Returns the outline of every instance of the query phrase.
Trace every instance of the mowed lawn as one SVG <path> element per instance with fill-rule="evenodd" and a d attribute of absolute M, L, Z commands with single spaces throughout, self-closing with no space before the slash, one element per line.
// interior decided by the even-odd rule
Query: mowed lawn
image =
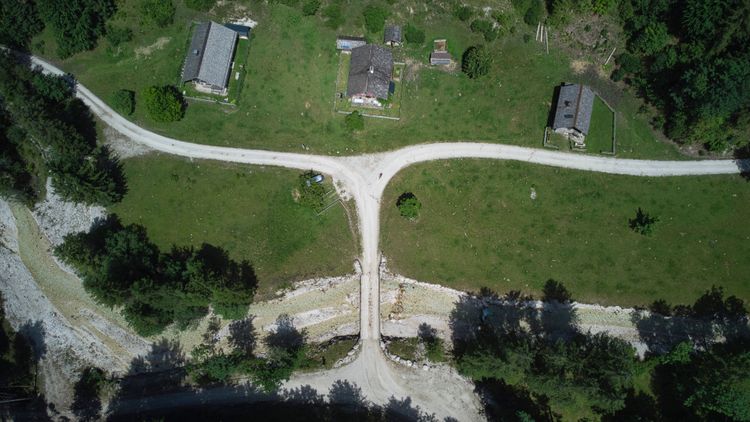
<path fill-rule="evenodd" d="M 691 303 L 713 284 L 724 286 L 727 292 L 750 302 L 748 246 L 750 227 L 747 223 L 750 183 L 739 176 L 719 176 L 646 178 L 600 174 L 503 161 L 453 160 L 418 165 L 404 170 L 391 182 L 385 194 L 382 213 L 382 248 L 392 270 L 410 277 L 465 290 L 476 290 L 485 285 L 499 292 L 519 290 L 539 296 L 546 279 L 562 281 L 579 301 L 612 305 L 646 305 L 661 297 L 672 303 Z M 422 202 L 421 216 L 414 222 L 401 218 L 395 205 L 396 199 L 403 192 L 413 192 Z M 638 206 L 659 219 L 653 236 L 644 236 L 629 230 L 628 220 L 634 217 Z M 537 199 L 531 200 L 532 189 L 536 191 Z"/>
<path fill-rule="evenodd" d="M 130 190 L 122 202 L 109 209 L 128 223 L 137 223 L 145 226 L 151 239 L 163 249 L 168 249 L 174 244 L 181 246 L 198 246 L 204 242 L 225 248 L 234 260 L 250 260 L 259 278 L 260 293 L 267 294 L 296 280 L 319 276 L 335 276 L 351 273 L 358 248 L 350 228 L 346 213 L 342 206 L 335 206 L 321 216 L 316 216 L 313 211 L 294 202 L 292 194 L 299 172 L 269 167 L 249 166 L 185 159 L 153 154 L 123 161 Z"/>
<path fill-rule="evenodd" d="M 392 22 L 411 22 L 426 31 L 426 43 L 421 46 L 405 46 L 394 50 L 396 60 L 407 62 L 403 88 L 400 121 L 366 120 L 365 131 L 351 134 L 343 126 L 343 116 L 333 111 L 338 61 L 335 40 L 337 34 L 364 35 L 362 11 L 367 2 L 342 3 L 345 25 L 336 31 L 326 27 L 321 16 L 304 17 L 299 9 L 272 2 L 268 5 L 252 3 L 250 15 L 259 22 L 252 34 L 243 89 L 236 108 L 201 102 L 190 102 L 184 120 L 172 123 L 153 123 L 139 106 L 131 120 L 157 132 L 184 140 L 208 144 L 341 155 L 388 150 L 415 143 L 464 140 L 494 142 L 541 147 L 555 86 L 565 81 L 588 83 L 602 93 L 615 92 L 608 100 L 618 113 L 618 151 L 621 156 L 660 158 L 681 158 L 674 147 L 658 140 L 646 122 L 646 117 L 638 114 L 639 101 L 600 74 L 572 69 L 570 58 L 554 47 L 548 56 L 539 42 L 523 42 L 523 35 L 532 35 L 535 29 L 525 24 L 513 12 L 508 12 L 515 32 L 505 34 L 491 44 L 448 13 L 437 14 L 433 9 L 404 2 L 389 7 Z M 66 60 L 56 60 L 54 43 L 48 29 L 34 41 L 45 40 L 44 48 L 36 51 L 70 72 L 107 102 L 118 88 L 134 90 L 138 100 L 143 89 L 154 84 L 174 84 L 178 82 L 193 20 L 213 19 L 222 23 L 235 4 L 231 2 L 208 15 L 192 11 L 178 1 L 174 24 L 163 29 L 140 24 L 136 0 L 125 0 L 118 3 L 119 11 L 112 24 L 133 28 L 134 40 L 114 49 L 103 39 L 95 50 L 78 54 Z M 447 72 L 427 64 L 432 40 L 445 37 L 454 60 L 460 60 L 461 54 L 471 45 L 486 44 L 496 58 L 490 75 L 471 81 L 458 70 Z M 366 34 L 374 43 L 381 44 L 382 33 Z M 491 2 L 496 7 L 507 9 L 505 2 Z"/>

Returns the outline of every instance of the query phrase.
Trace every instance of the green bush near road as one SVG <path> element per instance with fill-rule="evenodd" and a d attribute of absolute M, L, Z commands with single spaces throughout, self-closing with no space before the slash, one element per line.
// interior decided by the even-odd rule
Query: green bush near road
<path fill-rule="evenodd" d="M 411 278 L 444 284 L 458 289 L 473 290 L 486 286 L 502 291 L 518 290 L 539 295 L 548 279 L 562 280 L 575 298 L 582 302 L 632 306 L 647 305 L 658 297 L 673 303 L 690 303 L 712 284 L 723 285 L 728 295 L 735 295 L 744 300 L 750 299 L 750 285 L 744 282 L 750 269 L 746 254 L 750 228 L 745 222 L 750 195 L 750 185 L 738 175 L 652 178 L 621 176 L 552 168 L 515 162 L 461 160 L 420 164 L 402 171 L 388 186 L 382 204 L 382 241 L 384 253 L 392 269 Z M 653 236 L 643 236 L 630 230 L 627 223 L 639 206 L 662 218 Z M 400 193 L 413 192 L 430 212 L 422 214 L 416 224 L 402 218 L 395 204 Z M 530 197 L 532 187 L 538 192 L 535 200 Z"/>

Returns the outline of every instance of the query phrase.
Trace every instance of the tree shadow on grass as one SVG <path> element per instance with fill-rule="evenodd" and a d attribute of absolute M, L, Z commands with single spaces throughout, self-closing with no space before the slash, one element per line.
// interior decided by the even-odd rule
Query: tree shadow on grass
<path fill-rule="evenodd" d="M 488 420 L 507 421 L 524 420 L 521 415 L 525 415 L 527 419 L 541 422 L 561 420 L 561 416 L 553 412 L 549 405 L 549 398 L 543 395 L 536 395 L 521 387 L 512 386 L 501 380 L 491 378 L 477 381 L 475 390 L 481 398 Z"/>

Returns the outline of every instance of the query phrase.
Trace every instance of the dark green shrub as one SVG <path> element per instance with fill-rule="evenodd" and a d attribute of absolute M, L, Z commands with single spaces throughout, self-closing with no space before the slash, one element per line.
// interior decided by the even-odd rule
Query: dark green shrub
<path fill-rule="evenodd" d="M 133 36 L 133 33 L 131 29 L 126 27 L 120 27 L 109 25 L 108 24 L 105 37 L 112 47 L 116 47 L 124 43 L 131 41 Z"/>
<path fill-rule="evenodd" d="M 491 54 L 485 47 L 480 45 L 481 46 L 473 46 L 468 48 L 464 53 L 462 59 L 462 71 L 470 78 L 474 79 L 487 74 L 491 68 L 493 60 Z"/>
<path fill-rule="evenodd" d="M 542 19 L 544 12 L 544 6 L 541 0 L 532 0 L 530 5 L 524 16 L 524 22 L 530 25 L 537 25 Z"/>
<path fill-rule="evenodd" d="M 142 101 L 150 118 L 158 122 L 171 122 L 180 120 L 184 115 L 185 103 L 181 93 L 173 86 L 168 85 L 163 86 L 152 86 L 145 89 L 142 95 Z"/>
<path fill-rule="evenodd" d="M 399 196 L 397 200 L 396 205 L 399 210 L 401 216 L 410 220 L 414 220 L 418 218 L 421 207 L 421 203 L 412 192 L 406 192 Z"/>
<path fill-rule="evenodd" d="M 126 115 L 130 115 L 134 112 L 135 106 L 135 92 L 128 90 L 122 89 L 117 91 L 113 94 L 112 99 L 113 108 L 121 114 Z"/>
<path fill-rule="evenodd" d="M 423 30 L 419 29 L 411 24 L 407 24 L 404 31 L 404 35 L 407 42 L 410 43 L 420 45 L 424 43 L 425 39 L 425 34 Z"/>
<path fill-rule="evenodd" d="M 364 17 L 365 21 L 365 26 L 368 31 L 373 33 L 381 31 L 384 27 L 385 21 L 388 16 L 388 10 L 382 7 L 375 5 L 371 4 L 366 7 L 363 12 Z"/>
<path fill-rule="evenodd" d="M 341 7 L 337 4 L 332 4 L 323 9 L 323 15 L 326 20 L 325 25 L 332 29 L 337 29 L 344 23 L 344 19 L 343 14 Z"/>
<path fill-rule="evenodd" d="M 654 229 L 654 225 L 658 222 L 658 218 L 651 216 L 640 208 L 637 209 L 636 217 L 633 219 L 629 219 L 629 227 L 634 231 L 640 234 L 645 235 L 651 235 Z"/>
<path fill-rule="evenodd" d="M 348 130 L 352 132 L 364 130 L 364 117 L 358 111 L 354 111 L 345 117 L 345 125 Z"/>
<path fill-rule="evenodd" d="M 463 6 L 457 6 L 454 10 L 454 16 L 458 18 L 458 19 L 462 21 L 466 21 L 472 17 L 473 13 L 473 12 L 470 6 L 466 5 L 461 5 Z"/>

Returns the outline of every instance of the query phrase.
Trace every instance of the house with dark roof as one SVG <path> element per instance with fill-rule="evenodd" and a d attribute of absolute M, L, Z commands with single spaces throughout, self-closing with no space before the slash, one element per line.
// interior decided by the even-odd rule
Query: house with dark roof
<path fill-rule="evenodd" d="M 381 100 L 388 99 L 393 71 L 393 58 L 392 53 L 389 49 L 375 45 L 366 45 L 352 49 L 347 86 L 347 94 L 353 105 L 359 105 L 377 107 L 382 107 Z"/>
<path fill-rule="evenodd" d="M 366 45 L 366 39 L 363 37 L 343 36 L 337 36 L 336 42 L 336 46 L 337 50 L 350 51 L 355 48 Z"/>
<path fill-rule="evenodd" d="M 401 26 L 394 25 L 390 25 L 385 27 L 384 34 L 384 44 L 391 46 L 397 46 L 401 45 L 402 41 L 402 31 Z"/>
<path fill-rule="evenodd" d="M 186 57 L 182 73 L 182 83 L 193 82 L 199 91 L 222 95 L 226 95 L 228 83 L 233 57 L 239 34 L 235 31 L 215 22 L 205 22 L 198 24 L 195 28 Z"/>
<path fill-rule="evenodd" d="M 563 84 L 560 88 L 552 128 L 556 132 L 568 136 L 579 144 L 583 144 L 585 136 L 588 134 L 594 102 L 596 94 L 587 86 L 578 84 Z"/>

